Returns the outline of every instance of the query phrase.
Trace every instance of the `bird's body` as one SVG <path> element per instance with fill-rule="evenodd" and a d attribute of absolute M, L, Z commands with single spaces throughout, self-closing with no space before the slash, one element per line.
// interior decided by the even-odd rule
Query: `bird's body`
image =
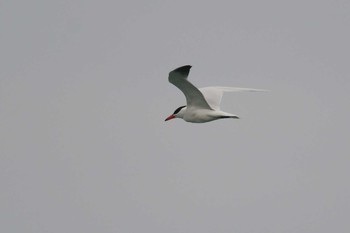
<path fill-rule="evenodd" d="M 166 118 L 166 121 L 175 118 L 181 118 L 187 122 L 198 123 L 203 123 L 208 122 L 219 119 L 227 118 L 240 119 L 237 115 L 221 111 L 220 106 L 221 99 L 224 92 L 249 91 L 264 91 L 259 89 L 242 88 L 232 87 L 213 87 L 197 88 L 191 83 L 187 79 L 191 66 L 188 65 L 177 68 L 169 73 L 169 82 L 173 84 L 181 90 L 184 94 L 186 98 L 187 106 L 182 106 L 176 109 L 173 114 Z"/>
<path fill-rule="evenodd" d="M 185 107 L 184 110 L 183 119 L 188 122 L 195 123 L 202 123 L 225 118 L 237 118 L 238 120 L 238 116 L 232 114 L 217 110 L 203 109 L 193 108 L 189 108 Z"/>

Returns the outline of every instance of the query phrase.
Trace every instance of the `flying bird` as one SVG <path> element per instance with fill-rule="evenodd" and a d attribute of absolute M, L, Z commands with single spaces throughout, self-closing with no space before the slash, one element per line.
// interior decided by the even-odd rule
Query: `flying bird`
<path fill-rule="evenodd" d="M 186 65 L 169 72 L 168 81 L 174 85 L 182 91 L 186 98 L 187 105 L 182 106 L 177 108 L 174 112 L 164 120 L 167 121 L 176 118 L 181 118 L 187 122 L 198 123 L 203 123 L 225 118 L 240 119 L 237 115 L 225 112 L 220 110 L 220 103 L 224 92 L 252 91 L 266 91 L 261 89 L 242 88 L 236 87 L 228 87 L 216 86 L 200 88 L 195 87 L 192 83 L 188 81 L 188 77 L 190 70 L 192 66 Z"/>

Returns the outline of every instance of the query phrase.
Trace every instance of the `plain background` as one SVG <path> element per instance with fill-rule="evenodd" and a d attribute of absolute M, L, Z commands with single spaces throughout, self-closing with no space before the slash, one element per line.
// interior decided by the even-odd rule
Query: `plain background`
<path fill-rule="evenodd" d="M 30 1 L 2 0 L 0 7 L 0 232 L 60 232 L 180 233 L 184 232 L 297 233 L 349 232 L 350 190 L 349 186 L 350 88 L 350 4 L 349 0 L 239 1 L 126 1 L 92 0 L 60 1 L 34 0 Z M 193 65 L 189 78 L 197 87 L 220 85 L 269 89 L 267 93 L 225 93 L 222 105 L 223 110 L 239 115 L 241 120 L 223 120 L 202 124 L 191 124 L 178 119 L 164 123 L 165 118 L 185 102 L 183 94 L 167 81 L 169 71 L 186 64 Z"/>

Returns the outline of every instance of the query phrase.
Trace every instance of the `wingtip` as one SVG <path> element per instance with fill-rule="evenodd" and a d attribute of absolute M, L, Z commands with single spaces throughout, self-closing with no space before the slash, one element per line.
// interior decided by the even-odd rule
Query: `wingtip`
<path fill-rule="evenodd" d="M 191 65 L 185 65 L 183 66 L 182 66 L 178 68 L 177 68 L 171 72 L 175 72 L 185 75 L 187 75 L 192 67 Z"/>

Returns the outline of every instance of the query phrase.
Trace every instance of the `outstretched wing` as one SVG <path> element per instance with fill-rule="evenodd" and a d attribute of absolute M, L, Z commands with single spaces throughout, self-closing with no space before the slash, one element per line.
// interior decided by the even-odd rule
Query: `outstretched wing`
<path fill-rule="evenodd" d="M 259 89 L 246 88 L 234 87 L 228 87 L 214 86 L 212 87 L 206 87 L 198 89 L 202 92 L 202 93 L 207 102 L 210 106 L 212 109 L 219 110 L 222 97 L 224 92 L 240 92 L 245 91 L 256 92 L 261 91 L 265 91 L 267 90 Z"/>
<path fill-rule="evenodd" d="M 191 67 L 190 65 L 186 65 L 178 68 L 174 70 L 169 73 L 169 82 L 171 83 L 180 89 L 184 94 L 186 98 L 187 103 L 187 107 L 193 107 L 207 109 L 211 109 L 210 105 L 208 104 L 201 91 L 188 81 L 187 77 L 188 77 Z"/>

